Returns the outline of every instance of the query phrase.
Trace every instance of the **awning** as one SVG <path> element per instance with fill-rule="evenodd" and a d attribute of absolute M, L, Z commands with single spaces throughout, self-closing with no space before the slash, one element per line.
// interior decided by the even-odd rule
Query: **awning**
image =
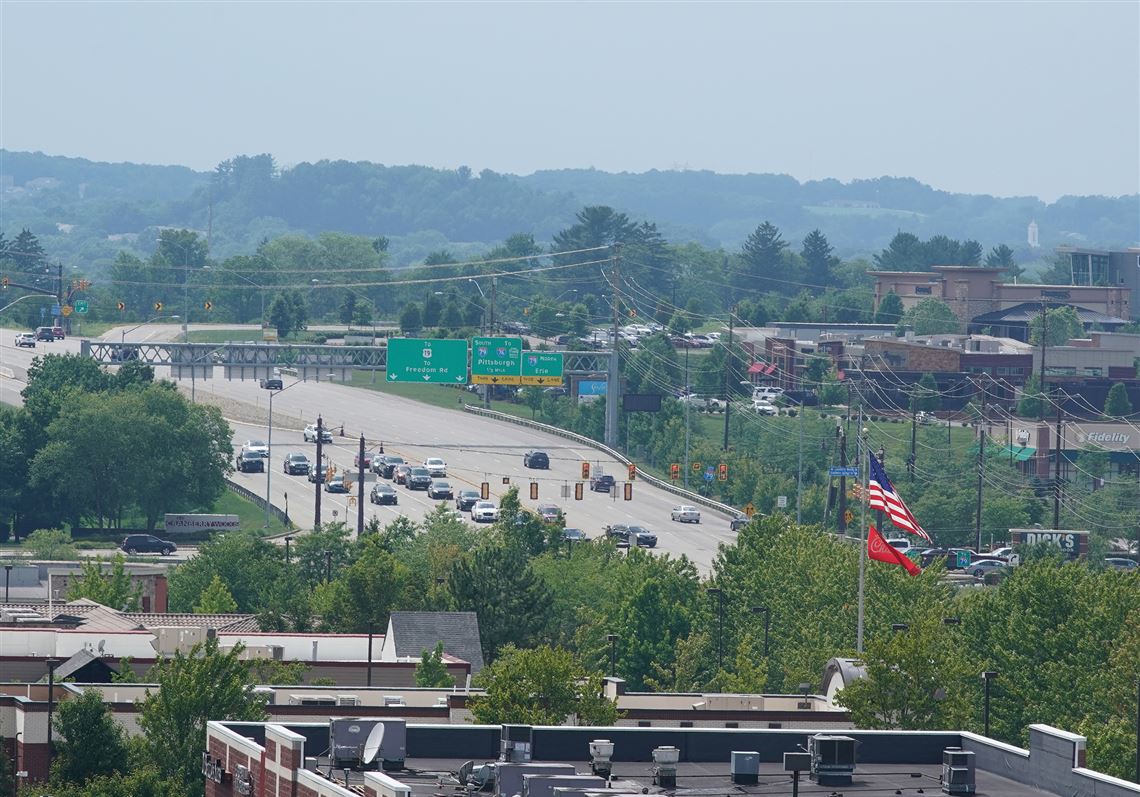
<path fill-rule="evenodd" d="M 777 369 L 777 364 L 771 364 L 767 366 L 764 372 L 764 375 L 772 375 Z"/>
<path fill-rule="evenodd" d="M 1011 459 L 1016 462 L 1023 462 L 1033 457 L 1036 453 L 1036 449 L 1032 447 L 1025 447 L 1004 445 L 1006 446 L 987 446 L 986 452 L 987 456 L 1007 459 Z"/>
<path fill-rule="evenodd" d="M 757 375 L 762 374 L 767 366 L 767 364 L 762 362 L 756 362 L 749 366 L 748 373 L 750 375 Z"/>

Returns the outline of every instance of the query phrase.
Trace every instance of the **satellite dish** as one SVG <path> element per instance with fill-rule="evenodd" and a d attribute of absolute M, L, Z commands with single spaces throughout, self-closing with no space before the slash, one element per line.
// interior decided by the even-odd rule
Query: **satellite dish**
<path fill-rule="evenodd" d="M 365 743 L 363 750 L 361 759 L 363 764 L 371 764 L 375 759 L 379 751 L 383 741 L 385 727 L 383 723 L 378 723 L 371 731 Z"/>

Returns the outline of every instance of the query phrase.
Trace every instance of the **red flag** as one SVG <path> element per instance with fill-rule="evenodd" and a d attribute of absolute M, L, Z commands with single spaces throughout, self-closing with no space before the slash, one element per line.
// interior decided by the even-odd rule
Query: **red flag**
<path fill-rule="evenodd" d="M 869 525 L 868 556 L 872 559 L 904 567 L 912 575 L 919 575 L 922 571 L 910 558 L 892 546 L 883 538 L 874 525 Z"/>

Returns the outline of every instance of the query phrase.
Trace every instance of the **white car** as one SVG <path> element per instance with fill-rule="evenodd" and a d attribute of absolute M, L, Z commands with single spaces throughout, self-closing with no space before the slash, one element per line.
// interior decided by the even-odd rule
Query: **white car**
<path fill-rule="evenodd" d="M 304 429 L 303 434 L 305 442 L 316 442 L 317 438 L 317 428 L 316 424 L 309 424 Z M 332 434 L 328 427 L 322 426 L 320 435 L 322 443 L 332 443 Z"/>
<path fill-rule="evenodd" d="M 478 501 L 471 507 L 470 514 L 472 521 L 477 522 L 494 522 L 498 520 L 499 516 L 499 509 L 493 502 L 487 501 Z"/>
<path fill-rule="evenodd" d="M 269 447 L 264 441 L 256 440 L 249 440 L 243 445 L 243 450 L 251 453 L 255 453 L 264 458 L 269 457 Z"/>
<path fill-rule="evenodd" d="M 769 401 L 783 396 L 785 391 L 782 387 L 766 386 L 758 386 L 754 387 L 752 397 L 754 401 L 758 400 Z"/>
<path fill-rule="evenodd" d="M 440 458 L 428 458 L 423 462 L 423 467 L 427 469 L 429 473 L 432 477 L 446 477 L 447 473 L 447 466 L 445 461 Z"/>
<path fill-rule="evenodd" d="M 700 523 L 700 512 L 696 507 L 687 505 L 681 505 L 673 508 L 671 512 L 671 519 L 675 522 L 683 522 Z"/>
<path fill-rule="evenodd" d="M 15 347 L 26 347 L 35 348 L 36 344 L 35 336 L 31 333 L 21 333 L 16 336 L 15 341 Z"/>
<path fill-rule="evenodd" d="M 777 407 L 768 401 L 764 400 L 754 400 L 752 403 L 752 410 L 761 415 L 770 416 L 777 416 L 779 411 Z"/>

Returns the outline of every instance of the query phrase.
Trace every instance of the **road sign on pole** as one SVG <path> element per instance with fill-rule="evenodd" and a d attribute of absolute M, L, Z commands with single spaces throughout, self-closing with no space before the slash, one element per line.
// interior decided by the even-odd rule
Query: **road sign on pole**
<path fill-rule="evenodd" d="M 782 509 L 787 507 L 788 501 L 787 496 L 783 495 L 778 495 L 777 498 L 777 507 Z"/>
<path fill-rule="evenodd" d="M 706 469 L 703 475 L 705 481 L 710 482 L 714 480 L 715 476 L 715 471 L 714 467 L 710 465 Z"/>
<path fill-rule="evenodd" d="M 517 337 L 504 338 L 476 337 L 472 339 L 471 350 L 471 382 L 475 384 L 505 384 L 516 385 L 521 384 L 522 350 L 522 339 Z"/>
<path fill-rule="evenodd" d="M 525 385 L 542 385 L 557 386 L 562 385 L 564 380 L 563 373 L 564 358 L 562 352 L 542 352 L 528 351 L 523 353 L 521 365 L 521 383 Z"/>
<path fill-rule="evenodd" d="M 467 384 L 467 340 L 440 339 L 424 339 L 391 338 L 388 342 L 386 374 L 388 382 Z"/>
<path fill-rule="evenodd" d="M 858 468 L 854 466 L 845 466 L 839 467 L 829 467 L 829 476 L 834 477 L 858 477 Z"/>
<path fill-rule="evenodd" d="M 61 308 L 61 312 L 64 317 L 67 317 L 71 315 L 73 311 L 73 307 L 70 305 L 63 305 Z"/>
<path fill-rule="evenodd" d="M 754 515 L 756 510 L 754 504 L 750 502 L 744 506 L 743 510 L 745 515 L 750 518 Z"/>
<path fill-rule="evenodd" d="M 89 309 L 89 304 L 87 300 L 76 300 L 74 304 L 74 311 L 79 314 L 87 314 Z"/>

